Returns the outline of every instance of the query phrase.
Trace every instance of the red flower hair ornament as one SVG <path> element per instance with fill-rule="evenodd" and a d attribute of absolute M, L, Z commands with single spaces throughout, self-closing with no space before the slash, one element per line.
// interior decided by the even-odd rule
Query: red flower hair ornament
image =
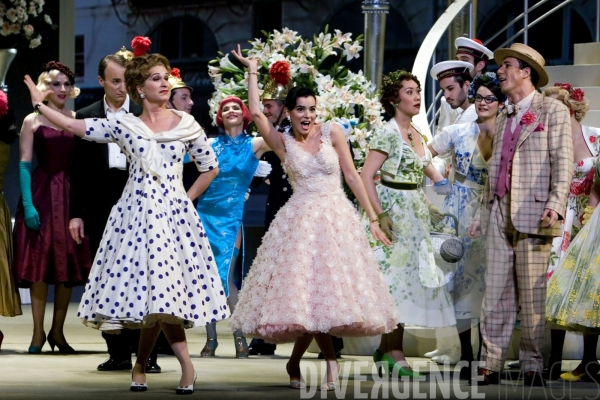
<path fill-rule="evenodd" d="M 580 88 L 574 88 L 571 84 L 567 83 L 555 83 L 554 85 L 555 87 L 559 87 L 569 92 L 570 97 L 577 101 L 583 101 L 583 99 L 585 95 L 584 91 Z"/>
<path fill-rule="evenodd" d="M 570 94 L 570 97 L 577 101 L 582 101 L 585 95 L 583 90 L 579 88 L 575 88 Z"/>
<path fill-rule="evenodd" d="M 180 72 L 180 69 L 176 68 L 172 68 L 170 75 L 180 80 L 182 80 Z"/>
<path fill-rule="evenodd" d="M 269 76 L 278 84 L 283 86 L 287 86 L 291 78 L 290 73 L 290 67 L 289 62 L 281 60 L 283 61 L 278 61 L 273 64 L 269 70 Z"/>
<path fill-rule="evenodd" d="M 249 110 L 246 106 L 241 99 L 235 96 L 230 96 L 225 98 L 220 102 L 216 117 L 216 123 L 220 128 L 224 129 L 222 114 L 222 109 L 224 105 L 228 103 L 233 102 L 237 104 L 241 107 L 242 111 L 243 124 L 243 128 L 245 131 L 252 120 L 251 114 Z"/>
<path fill-rule="evenodd" d="M 147 37 L 139 36 L 135 36 L 131 43 L 131 46 L 134 51 L 134 55 L 135 57 L 139 56 L 144 55 L 149 51 L 151 43 L 152 43 L 150 39 Z"/>
<path fill-rule="evenodd" d="M 8 106 L 8 99 L 6 94 L 4 91 L 0 90 L 0 118 L 6 115 L 8 111 L 9 107 Z"/>

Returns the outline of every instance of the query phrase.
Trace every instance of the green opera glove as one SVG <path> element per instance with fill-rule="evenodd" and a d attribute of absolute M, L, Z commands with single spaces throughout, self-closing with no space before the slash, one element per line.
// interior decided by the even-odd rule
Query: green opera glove
<path fill-rule="evenodd" d="M 32 166 L 30 162 L 22 161 L 19 164 L 19 179 L 22 198 L 22 202 L 24 211 L 24 217 L 27 228 L 38 231 L 41 224 L 39 215 L 32 202 L 31 181 Z"/>
<path fill-rule="evenodd" d="M 439 208 L 432 204 L 428 204 L 428 206 L 430 217 L 431 222 L 435 225 L 442 221 L 445 217 L 444 214 Z"/>
<path fill-rule="evenodd" d="M 393 238 L 393 222 L 391 218 L 387 212 L 384 212 L 380 214 L 379 213 L 378 218 L 380 228 L 388 238 L 388 239 L 392 240 Z"/>

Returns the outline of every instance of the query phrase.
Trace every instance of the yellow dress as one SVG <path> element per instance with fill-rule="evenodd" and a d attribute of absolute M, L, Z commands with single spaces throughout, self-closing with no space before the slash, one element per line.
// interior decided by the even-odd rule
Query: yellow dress
<path fill-rule="evenodd" d="M 5 198 L 3 191 L 0 191 L 0 315 L 2 316 L 11 317 L 22 314 L 19 294 L 14 277 L 12 268 L 13 260 L 13 246 L 11 217 L 10 210 Z M 3 188 L 4 179 L 8 168 L 10 157 L 10 145 L 0 141 L 0 190 Z"/>

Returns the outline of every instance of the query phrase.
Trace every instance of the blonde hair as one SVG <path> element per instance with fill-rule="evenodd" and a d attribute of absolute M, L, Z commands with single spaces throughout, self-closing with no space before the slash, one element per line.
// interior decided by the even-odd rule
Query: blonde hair
<path fill-rule="evenodd" d="M 62 72 L 56 69 L 51 69 L 53 70 L 43 72 L 39 75 L 37 85 L 36 87 L 42 92 L 51 89 L 51 85 L 53 81 L 55 81 L 58 76 Z M 71 90 L 68 96 L 70 98 L 74 98 L 78 96 L 81 90 L 73 84 L 69 78 L 69 82 L 71 83 Z"/>
<path fill-rule="evenodd" d="M 556 99 L 562 101 L 569 109 L 573 113 L 575 118 L 577 122 L 581 122 L 581 121 L 585 116 L 589 109 L 589 102 L 585 95 L 581 101 L 576 100 L 570 96 L 570 92 L 560 87 L 556 86 L 552 86 L 545 89 L 544 94 L 545 96 L 549 96 L 556 95 Z"/>

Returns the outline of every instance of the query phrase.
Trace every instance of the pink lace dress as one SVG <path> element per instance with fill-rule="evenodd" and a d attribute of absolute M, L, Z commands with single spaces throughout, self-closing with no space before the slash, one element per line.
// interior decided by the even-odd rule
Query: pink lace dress
<path fill-rule="evenodd" d="M 361 224 L 359 215 L 343 192 L 338 156 L 331 143 L 329 123 L 321 126 L 321 147 L 315 156 L 300 148 L 292 136 L 285 136 L 286 155 L 284 164 L 293 188 L 293 195 L 277 214 L 265 236 L 239 295 L 239 300 L 231 320 L 232 329 L 241 329 L 249 337 L 259 337 L 270 343 L 292 342 L 305 333 L 328 333 L 338 336 L 371 336 L 392 331 L 399 322 L 395 304 L 383 279 Z"/>

